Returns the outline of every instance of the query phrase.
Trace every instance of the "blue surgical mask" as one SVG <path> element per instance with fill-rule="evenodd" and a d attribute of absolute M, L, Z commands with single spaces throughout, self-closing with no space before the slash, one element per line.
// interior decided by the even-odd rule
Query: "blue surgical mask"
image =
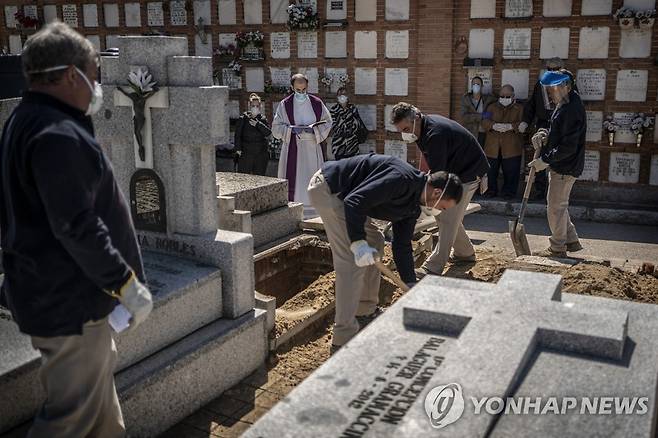
<path fill-rule="evenodd" d="M 308 96 L 306 92 L 305 91 L 303 92 L 295 91 L 295 99 L 300 102 L 303 102 L 307 100 L 308 98 Z"/>

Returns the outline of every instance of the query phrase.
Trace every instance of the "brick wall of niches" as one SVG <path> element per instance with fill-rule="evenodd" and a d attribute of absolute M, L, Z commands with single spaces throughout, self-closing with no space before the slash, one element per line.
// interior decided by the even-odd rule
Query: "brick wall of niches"
<path fill-rule="evenodd" d="M 461 40 L 471 44 L 471 29 L 493 29 L 493 59 L 492 80 L 494 92 L 498 92 L 502 84 L 503 69 L 528 69 L 529 79 L 529 95 L 544 66 L 544 60 L 540 59 L 542 40 L 542 28 L 569 28 L 568 55 L 564 65 L 575 74 L 584 69 L 605 69 L 607 75 L 604 100 L 585 101 L 586 111 L 602 112 L 604 117 L 610 113 L 635 113 L 642 112 L 654 115 L 657 108 L 657 87 L 658 83 L 657 50 L 658 35 L 654 27 L 649 38 L 650 50 L 639 57 L 621 58 L 622 31 L 618 22 L 609 15 L 585 15 L 592 5 L 613 11 L 623 6 L 635 7 L 642 10 L 655 8 L 655 1 L 593 0 L 533 0 L 533 17 L 525 18 L 506 18 L 506 0 L 482 1 L 467 0 L 455 2 L 453 50 L 455 54 L 452 65 L 451 116 L 460 119 L 460 100 L 468 85 L 467 70 L 464 66 L 464 57 L 468 56 L 468 46 L 458 45 Z M 587 151 L 598 151 L 600 158 L 597 182 L 579 182 L 579 184 L 605 186 L 616 185 L 620 183 L 608 183 L 612 153 L 640 154 L 639 182 L 638 190 L 653 190 L 657 187 L 648 187 L 652 160 L 658 165 L 658 146 L 654 140 L 654 132 L 644 135 L 640 149 L 633 143 L 616 142 L 610 148 L 607 135 L 604 130 L 600 139 L 587 142 Z M 630 70 L 647 71 L 648 77 L 646 99 L 638 102 L 619 101 L 616 95 L 618 74 L 619 70 Z M 581 28 L 609 28 L 608 58 L 590 59 L 579 56 Z M 531 28 L 530 59 L 506 59 L 503 52 L 505 29 Z M 495 18 L 472 18 L 471 2 L 494 4 Z M 571 5 L 570 16 L 544 17 L 544 3 Z M 653 175 L 655 185 L 658 176 L 656 168 Z"/>
<path fill-rule="evenodd" d="M 386 130 L 385 107 L 403 100 L 421 104 L 426 111 L 447 113 L 449 109 L 449 88 L 450 56 L 449 50 L 436 48 L 444 41 L 450 41 L 453 2 L 441 0 L 409 0 L 408 19 L 398 20 L 386 20 L 386 4 L 396 4 L 401 0 L 364 0 L 376 8 L 375 21 L 357 21 L 355 17 L 356 5 L 355 0 L 347 0 L 347 24 L 342 27 L 323 27 L 327 14 L 327 0 L 317 0 L 317 9 L 320 14 L 321 26 L 317 31 L 317 58 L 298 59 L 297 32 L 288 30 L 286 24 L 273 24 L 271 18 L 271 0 L 256 1 L 262 4 L 262 24 L 245 24 L 245 7 L 251 0 L 235 0 L 235 24 L 224 24 L 219 15 L 221 0 L 187 1 L 187 25 L 171 25 L 171 1 L 163 0 L 164 26 L 148 26 L 148 3 L 155 3 L 149 0 L 133 1 L 120 0 L 104 1 L 76 0 L 0 0 L 0 45 L 10 47 L 10 36 L 15 40 L 21 31 L 7 26 L 6 13 L 14 11 L 11 7 L 36 6 L 38 18 L 43 21 L 46 7 L 51 17 L 54 4 L 58 19 L 63 20 L 63 6 L 76 5 L 78 31 L 89 37 L 104 50 L 116 35 L 141 35 L 159 32 L 168 35 L 187 37 L 190 56 L 197 54 L 195 25 L 198 17 L 194 3 L 210 3 L 210 24 L 206 23 L 206 30 L 210 36 L 213 50 L 219 46 L 219 35 L 246 31 L 259 30 L 265 34 L 264 61 L 243 61 L 241 75 L 242 89 L 230 91 L 230 98 L 234 105 L 239 102 L 240 111 L 245 111 L 250 91 L 246 89 L 246 68 L 263 68 L 265 81 L 270 80 L 270 67 L 290 67 L 293 74 L 301 68 L 317 68 L 321 78 L 325 68 L 345 68 L 350 79 L 348 86 L 353 102 L 359 105 L 376 105 L 376 130 L 370 133 L 369 139 L 378 152 L 384 153 L 386 140 L 399 141 L 400 135 Z M 409 31 L 409 54 L 407 59 L 386 59 L 386 31 Z M 375 59 L 355 59 L 355 31 L 377 31 L 377 55 Z M 388 67 L 408 69 L 408 90 L 406 95 L 385 95 L 385 72 Z M 355 95 L 355 68 L 376 68 L 377 81 L 375 93 L 370 95 Z M 347 51 L 345 58 L 326 58 L 325 35 L 327 31 L 346 31 Z M 290 57 L 283 59 L 271 58 L 271 32 L 290 32 Z M 109 27 L 104 15 L 106 4 L 116 4 L 118 8 L 118 25 Z M 282 94 L 261 94 L 266 101 L 266 115 L 271 121 L 274 104 L 284 98 Z M 96 5 L 97 23 L 85 23 L 84 5 Z M 135 4 L 139 4 L 140 14 L 139 26 L 126 21 L 127 10 L 135 8 Z M 328 105 L 335 103 L 335 94 L 319 83 L 319 94 Z M 407 160 L 413 163 L 417 162 L 416 147 L 412 146 L 407 149 Z M 215 68 L 227 67 L 228 61 L 215 61 Z M 439 86 L 436 76 L 442 76 L 445 81 Z M 425 34 L 419 37 L 419 29 Z M 27 37 L 23 33 L 22 42 Z"/>

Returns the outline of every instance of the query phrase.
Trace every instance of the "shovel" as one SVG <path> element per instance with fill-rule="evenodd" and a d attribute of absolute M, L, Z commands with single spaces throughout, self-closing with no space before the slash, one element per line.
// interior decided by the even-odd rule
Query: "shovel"
<path fill-rule="evenodd" d="M 380 260 L 376 258 L 375 263 L 376 267 L 378 268 L 383 275 L 395 283 L 401 290 L 405 292 L 409 291 L 409 287 L 401 280 L 401 278 L 392 271 Z"/>
<path fill-rule="evenodd" d="M 517 256 L 526 255 L 531 255 L 531 252 L 523 224 L 524 217 L 532 186 L 534 182 L 536 169 L 531 166 L 529 173 L 518 218 L 508 223 L 509 227 L 510 236 Z M 536 149 L 534 155 L 534 159 L 539 158 L 541 150 Z"/>

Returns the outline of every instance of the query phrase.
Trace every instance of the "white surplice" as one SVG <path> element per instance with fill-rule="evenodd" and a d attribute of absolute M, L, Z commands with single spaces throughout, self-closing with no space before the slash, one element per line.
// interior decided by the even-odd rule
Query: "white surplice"
<path fill-rule="evenodd" d="M 327 139 L 332 126 L 330 112 L 322 102 L 322 114 L 320 119 L 328 122 L 313 128 L 313 133 L 302 133 L 297 136 L 297 154 L 296 173 L 294 193 L 294 201 L 304 203 L 304 218 L 317 216 L 308 198 L 307 190 L 311 177 L 320 169 L 324 162 L 320 143 Z M 292 130 L 284 103 L 279 103 L 272 125 L 272 135 L 283 142 L 278 168 L 278 178 L 286 179 L 289 146 Z M 293 98 L 295 125 L 309 125 L 317 121 L 310 99 L 300 102 Z"/>

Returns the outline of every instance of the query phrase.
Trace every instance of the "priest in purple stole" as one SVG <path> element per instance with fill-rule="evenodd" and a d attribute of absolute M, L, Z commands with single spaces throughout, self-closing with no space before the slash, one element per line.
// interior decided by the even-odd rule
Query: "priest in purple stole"
<path fill-rule="evenodd" d="M 277 109 L 272 126 L 272 135 L 283 142 L 278 171 L 278 177 L 289 181 L 288 196 L 290 201 L 300 202 L 304 204 L 304 218 L 316 216 L 315 212 L 309 201 L 307 190 L 311 177 L 320 169 L 324 162 L 322 149 L 320 144 L 327 138 L 331 130 L 332 122 L 329 110 L 319 98 L 307 93 L 308 79 L 302 74 L 294 74 L 291 79 L 291 83 L 294 93 L 282 100 Z"/>

